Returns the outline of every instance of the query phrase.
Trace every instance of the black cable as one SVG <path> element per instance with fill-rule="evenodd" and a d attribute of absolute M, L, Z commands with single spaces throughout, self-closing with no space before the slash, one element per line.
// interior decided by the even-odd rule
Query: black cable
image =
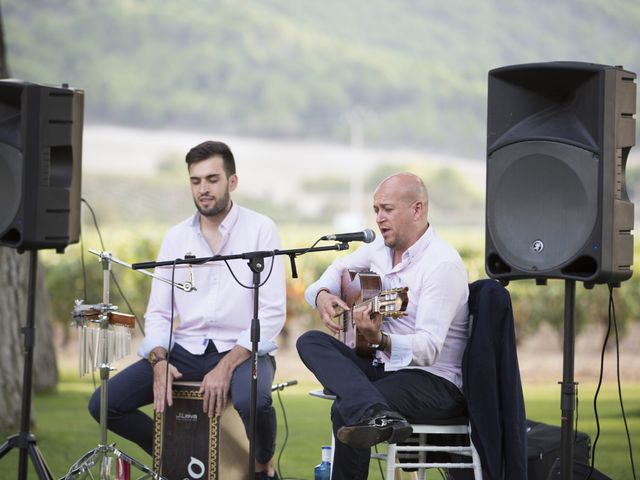
<path fill-rule="evenodd" d="M 102 249 L 104 250 L 104 243 L 101 234 L 100 230 L 98 227 L 98 225 L 95 213 L 93 209 L 86 199 L 82 198 L 82 202 L 87 206 L 92 216 L 93 222 L 97 232 Z"/>
<path fill-rule="evenodd" d="M 134 316 L 137 325 L 141 333 L 144 337 L 145 332 L 142 324 L 140 318 L 133 309 L 131 305 L 121 288 L 113 270 L 110 270 L 110 278 L 113 280 L 120 295 L 126 304 L 128 309 Z M 91 206 L 86 199 L 82 198 L 82 200 L 88 208 L 91 214 L 93 220 L 94 226 L 98 235 L 102 251 L 106 250 L 102 236 L 100 231 L 95 213 Z M 86 297 L 86 291 L 85 293 L 85 299 Z"/>
<path fill-rule="evenodd" d="M 286 415 L 280 393 L 280 390 L 277 390 L 277 395 L 280 406 L 282 411 L 284 424 L 285 428 L 285 434 L 284 439 L 279 452 L 277 460 L 277 473 L 280 478 L 285 478 L 281 468 L 280 463 L 281 457 L 283 453 L 288 440 L 289 433 L 287 416 Z"/>
<path fill-rule="evenodd" d="M 636 473 L 633 455 L 632 445 L 622 396 L 620 373 L 619 337 L 618 332 L 614 301 L 613 300 L 613 287 L 609 285 L 610 297 L 610 302 L 614 328 L 615 335 L 616 355 L 616 364 L 617 384 L 620 407 L 625 427 L 629 451 L 630 464 L 632 469 L 633 479 L 636 480 Z"/>
<path fill-rule="evenodd" d="M 169 367 L 170 361 L 172 340 L 174 327 L 175 313 L 175 290 L 173 285 L 175 285 L 174 280 L 175 276 L 176 262 L 181 259 L 176 259 L 172 265 L 171 286 L 171 311 L 170 318 L 169 339 L 167 349 L 167 367 L 165 381 L 165 391 L 164 396 L 165 402 L 167 397 L 168 389 L 168 383 Z"/>
<path fill-rule="evenodd" d="M 294 259 L 299 256 L 303 255 L 307 253 L 312 249 L 321 241 L 322 241 L 322 238 L 320 238 L 316 240 L 312 245 L 302 252 L 296 254 L 292 254 Z"/>
<path fill-rule="evenodd" d="M 605 352 L 611 329 L 611 309 L 612 297 L 610 294 L 609 303 L 609 317 L 608 326 L 602 348 L 600 359 L 600 369 L 598 382 L 593 402 L 594 413 L 596 424 L 596 436 L 592 448 L 590 470 L 586 480 L 589 480 L 594 470 L 597 443 L 600 435 L 600 426 L 597 408 L 597 400 L 602 385 L 604 365 L 604 360 Z"/>
<path fill-rule="evenodd" d="M 576 441 L 578 437 L 578 429 L 579 407 L 578 385 L 578 383 L 577 382 L 574 383 L 575 393 L 575 412 L 574 433 L 574 441 Z"/>
<path fill-rule="evenodd" d="M 288 441 L 289 433 L 288 421 L 286 413 L 282 399 L 280 393 L 280 389 L 276 390 L 280 407 L 282 412 L 284 425 L 285 429 L 285 436 L 279 452 L 276 464 L 277 468 L 276 469 L 278 475 L 281 480 L 305 480 L 298 477 L 285 477 L 280 466 L 280 461 L 284 451 L 286 445 Z"/>
<path fill-rule="evenodd" d="M 83 236 L 81 232 L 80 236 L 80 240 L 81 248 L 80 252 L 81 256 L 81 264 L 83 275 L 83 300 L 86 300 L 88 296 L 87 289 L 87 280 L 86 267 L 84 253 L 84 249 Z M 97 385 L 94 368 L 91 369 L 92 377 L 92 383 L 94 391 L 97 387 Z M 92 348 L 89 348 L 89 355 L 92 359 L 94 356 Z M 80 372 L 81 377 L 84 372 Z M 83 326 L 82 328 L 87 328 Z M 82 352 L 79 354 L 82 355 Z"/>
<path fill-rule="evenodd" d="M 82 198 L 81 197 L 81 201 L 86 205 L 89 210 L 93 220 L 94 226 L 98 235 L 102 250 L 104 251 L 104 244 L 98 224 L 97 219 L 95 213 L 93 209 L 86 199 Z M 85 301 L 88 295 L 87 290 L 87 286 L 86 269 L 84 257 L 84 250 L 83 243 L 81 243 L 81 256 L 82 266 L 84 278 L 84 286 L 83 288 L 84 294 Z M 95 372 L 92 367 L 92 380 L 94 389 L 98 388 L 97 387 Z M 93 355 L 90 351 L 91 357 L 93 357 Z"/>
<path fill-rule="evenodd" d="M 167 412 L 166 407 L 168 407 L 166 402 L 168 391 L 168 383 L 172 340 L 174 320 L 175 290 L 173 287 L 176 264 L 180 259 L 176 259 L 172 265 L 171 278 L 171 310 L 170 319 L 169 340 L 167 348 L 166 357 L 165 386 L 162 400 L 165 405 L 164 413 L 162 418 L 163 426 L 163 430 L 166 431 Z M 164 447 L 164 441 L 161 444 L 161 450 L 159 453 L 159 458 L 163 459 L 162 450 Z M 152 365 L 152 377 L 155 365 Z"/>
<path fill-rule="evenodd" d="M 137 325 L 140 331 L 143 336 L 145 335 L 145 331 L 143 326 L 138 315 L 136 314 L 127 298 L 124 294 L 114 273 L 112 269 L 110 273 L 111 278 L 116 286 L 119 293 L 122 299 L 123 299 L 129 310 L 134 316 Z"/>
<path fill-rule="evenodd" d="M 232 276 L 238 285 L 246 289 L 252 289 L 256 288 L 252 285 L 248 286 L 243 284 L 236 276 L 233 271 L 227 260 L 224 260 L 224 262 Z M 275 256 L 271 256 L 271 263 L 269 271 L 267 276 L 262 283 L 258 284 L 257 288 L 263 287 L 269 279 L 272 273 L 275 260 Z"/>
<path fill-rule="evenodd" d="M 253 289 L 256 288 L 252 285 L 245 285 L 237 278 L 227 260 L 224 260 L 224 262 L 237 284 L 246 289 Z M 275 260 L 275 254 L 269 258 L 271 258 L 271 263 L 268 275 L 263 282 L 258 285 L 258 288 L 264 286 L 269 279 L 272 273 L 273 267 Z M 321 238 L 317 240 L 312 245 L 302 252 L 298 254 L 292 254 L 291 257 L 295 259 L 295 257 L 302 255 L 308 252 L 318 244 L 322 240 Z M 275 250 L 274 253 L 278 253 L 278 250 Z"/>
<path fill-rule="evenodd" d="M 85 262 L 84 251 L 84 245 L 83 236 L 81 232 L 80 237 L 80 247 L 81 263 L 83 283 L 83 299 L 87 299 L 88 295 L 87 290 L 87 275 Z"/>

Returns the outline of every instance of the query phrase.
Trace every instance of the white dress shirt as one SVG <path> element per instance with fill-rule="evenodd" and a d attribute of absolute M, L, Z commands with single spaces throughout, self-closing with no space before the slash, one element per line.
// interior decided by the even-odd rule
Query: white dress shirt
<path fill-rule="evenodd" d="M 175 267 L 174 281 L 182 283 L 193 280 L 196 291 L 185 292 L 153 278 L 151 292 L 145 317 L 145 338 L 139 349 L 139 355 L 145 358 L 154 347 L 161 346 L 168 349 L 172 309 L 172 289 L 174 294 L 174 309 L 175 323 L 173 340 L 193 354 L 203 354 L 210 339 L 220 352 L 226 352 L 238 344 L 251 351 L 250 327 L 253 316 L 253 274 L 244 258 L 190 266 L 180 265 Z M 169 261 L 191 255 L 198 257 L 207 257 L 215 255 L 233 255 L 256 251 L 272 251 L 280 248 L 280 238 L 274 222 L 265 216 L 234 204 L 219 227 L 222 238 L 220 251 L 213 252 L 200 230 L 200 216 L 198 212 L 168 231 L 162 243 L 157 261 Z M 282 256 L 266 257 L 261 279 L 264 284 L 259 289 L 259 309 L 260 333 L 259 354 L 269 353 L 276 349 L 275 339 L 284 325 L 286 312 L 286 293 Z M 156 275 L 171 279 L 173 266 L 155 268 Z M 232 276 L 230 269 L 238 280 L 248 288 L 241 287 Z"/>
<path fill-rule="evenodd" d="M 363 245 L 354 253 L 334 261 L 317 281 L 308 287 L 305 293 L 306 301 L 314 308 L 316 297 L 320 289 L 325 288 L 340 297 L 342 272 L 346 269 L 369 269 L 380 276 L 383 289 L 408 287 L 408 304 L 405 316 L 395 319 L 383 319 L 382 330 L 390 334 L 392 348 L 390 357 L 380 351 L 378 355 L 385 364 L 385 370 L 396 370 L 406 368 L 419 368 L 445 378 L 461 388 L 462 384 L 461 363 L 468 336 L 468 279 L 463 263 L 457 251 L 438 235 L 433 226 L 429 226 L 417 242 L 405 251 L 398 265 L 392 266 L 392 250 L 384 245 L 383 239 L 379 237 L 372 243 Z"/>

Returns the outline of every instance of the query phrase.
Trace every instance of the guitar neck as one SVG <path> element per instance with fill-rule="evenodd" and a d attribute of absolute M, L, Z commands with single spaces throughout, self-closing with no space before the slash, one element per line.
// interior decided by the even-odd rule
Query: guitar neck
<path fill-rule="evenodd" d="M 379 313 L 397 318 L 404 315 L 408 302 L 407 293 L 408 289 L 405 287 L 387 290 L 386 290 L 364 301 L 352 306 L 352 310 L 355 309 L 365 307 L 370 304 L 372 305 L 372 313 Z"/>
<path fill-rule="evenodd" d="M 352 306 L 352 310 L 358 309 L 359 308 L 363 308 L 370 304 L 374 304 L 375 307 L 375 299 L 377 299 L 377 296 L 376 296 L 362 302 L 355 304 Z"/>

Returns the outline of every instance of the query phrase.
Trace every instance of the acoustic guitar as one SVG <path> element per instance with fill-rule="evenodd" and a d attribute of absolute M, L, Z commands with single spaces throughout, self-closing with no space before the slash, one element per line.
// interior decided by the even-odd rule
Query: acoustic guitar
<path fill-rule="evenodd" d="M 342 299 L 352 308 L 340 313 L 341 331 L 339 337 L 342 342 L 354 349 L 357 354 L 361 356 L 373 358 L 376 352 L 375 348 L 371 347 L 358 330 L 352 315 L 354 309 L 370 304 L 372 308 L 372 314 L 381 314 L 384 318 L 398 318 L 404 315 L 408 304 L 407 287 L 391 289 L 381 291 L 381 279 L 376 273 L 369 271 L 360 271 L 348 270 L 343 273 L 342 284 Z"/>

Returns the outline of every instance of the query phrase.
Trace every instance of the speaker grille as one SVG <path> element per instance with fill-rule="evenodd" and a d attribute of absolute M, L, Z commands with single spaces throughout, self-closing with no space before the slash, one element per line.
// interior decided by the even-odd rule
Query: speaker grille
<path fill-rule="evenodd" d="M 629 200 L 625 185 L 625 170 L 629 149 L 635 144 L 636 74 L 619 67 L 581 62 L 549 62 L 507 66 L 489 71 L 488 83 L 487 136 L 487 192 L 486 269 L 489 276 L 502 280 L 559 278 L 583 281 L 587 284 L 606 283 L 614 284 L 631 277 L 633 258 L 633 205 Z"/>
<path fill-rule="evenodd" d="M 0 235 L 2 235 L 2 239 L 12 244 L 17 244 L 21 237 L 18 230 L 10 228 L 18 213 L 20 206 L 22 194 L 22 164 L 23 160 L 21 152 L 16 148 L 6 144 L 0 143 L 0 206 Z"/>
<path fill-rule="evenodd" d="M 500 256 L 487 264 L 490 274 L 508 273 L 500 265 L 499 257 L 510 265 L 522 271 L 537 275 L 557 269 L 579 257 L 584 257 L 583 252 L 597 225 L 598 173 L 598 157 L 591 152 L 574 146 L 555 142 L 531 141 L 512 144 L 496 150 L 488 159 L 489 165 L 487 177 L 487 228 L 491 243 Z M 588 254 L 579 264 L 589 266 L 583 273 L 583 277 L 593 274 L 592 266 L 597 262 Z M 580 266 L 576 266 L 577 274 L 580 275 Z"/>
<path fill-rule="evenodd" d="M 0 81 L 0 206 L 0 244 L 16 248 L 20 250 L 50 248 L 62 252 L 67 245 L 78 241 L 80 228 L 81 170 L 81 158 L 84 91 L 66 87 L 55 87 L 9 79 Z"/>

